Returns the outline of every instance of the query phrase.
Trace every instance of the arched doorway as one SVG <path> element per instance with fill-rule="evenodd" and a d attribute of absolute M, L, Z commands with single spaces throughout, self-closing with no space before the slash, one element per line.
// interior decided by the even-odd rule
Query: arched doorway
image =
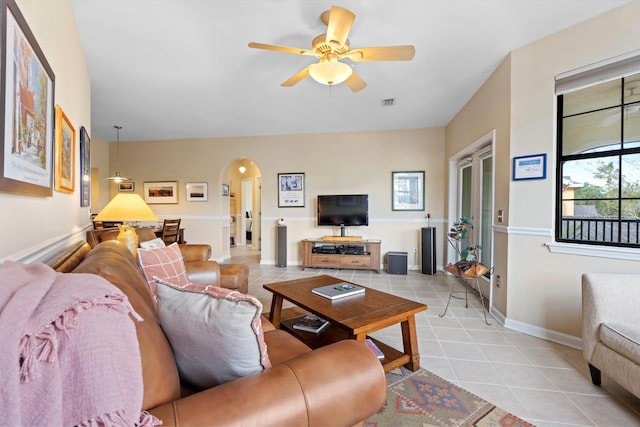
<path fill-rule="evenodd" d="M 239 158 L 230 163 L 228 170 L 230 198 L 229 206 L 231 247 L 230 251 L 233 262 L 260 263 L 261 239 L 261 197 L 262 179 L 260 169 L 252 160 L 245 158 Z"/>

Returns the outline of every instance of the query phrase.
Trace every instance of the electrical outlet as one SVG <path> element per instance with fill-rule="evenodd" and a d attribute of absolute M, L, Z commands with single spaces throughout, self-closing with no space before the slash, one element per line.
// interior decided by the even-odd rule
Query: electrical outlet
<path fill-rule="evenodd" d="M 496 282 L 496 287 L 500 288 L 501 286 L 501 279 L 500 275 L 496 275 L 496 279 L 495 284 Z"/>

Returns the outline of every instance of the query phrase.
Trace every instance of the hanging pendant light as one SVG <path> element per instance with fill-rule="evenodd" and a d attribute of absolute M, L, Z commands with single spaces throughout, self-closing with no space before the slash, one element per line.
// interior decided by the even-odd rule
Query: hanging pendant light
<path fill-rule="evenodd" d="M 117 135 L 116 156 L 116 171 L 114 175 L 109 177 L 108 179 L 117 182 L 128 181 L 129 179 L 121 176 L 119 170 L 119 132 L 121 128 L 122 130 L 122 126 L 114 125 L 115 130 L 116 128 Z"/>

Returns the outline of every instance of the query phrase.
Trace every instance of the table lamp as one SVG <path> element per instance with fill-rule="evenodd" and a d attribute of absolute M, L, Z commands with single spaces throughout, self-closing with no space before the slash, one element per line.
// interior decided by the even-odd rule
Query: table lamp
<path fill-rule="evenodd" d="M 110 201 L 94 219 L 94 221 L 123 221 L 123 225 L 119 226 L 120 232 L 116 239 L 125 245 L 137 260 L 138 237 L 133 227 L 129 225 L 131 221 L 159 221 L 157 216 L 138 194 L 132 193 L 119 193 Z"/>

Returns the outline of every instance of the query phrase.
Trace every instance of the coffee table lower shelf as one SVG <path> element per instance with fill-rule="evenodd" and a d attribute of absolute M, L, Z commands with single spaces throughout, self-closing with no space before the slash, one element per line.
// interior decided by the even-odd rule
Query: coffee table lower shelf
<path fill-rule="evenodd" d="M 280 328 L 291 334 L 304 343 L 313 349 L 328 345 L 336 342 L 342 340 L 350 339 L 349 334 L 343 329 L 333 324 L 331 324 L 319 333 L 308 332 L 299 330 L 293 328 L 293 324 L 303 316 L 280 321 Z M 368 336 L 386 356 L 381 361 L 384 371 L 387 372 L 410 362 L 412 357 L 374 338 Z"/>

